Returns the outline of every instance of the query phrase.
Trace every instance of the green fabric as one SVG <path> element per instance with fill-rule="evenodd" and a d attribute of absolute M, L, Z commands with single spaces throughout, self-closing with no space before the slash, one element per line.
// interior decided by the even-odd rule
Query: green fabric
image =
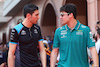
<path fill-rule="evenodd" d="M 87 47 L 90 48 L 90 47 L 94 47 L 95 45 L 95 43 L 91 34 L 89 27 L 82 24 L 78 21 L 77 22 L 77 23 L 74 29 L 73 30 L 69 30 L 71 29 L 66 25 L 57 29 L 56 30 L 54 38 L 53 48 L 59 48 L 60 55 L 60 59 L 58 65 L 58 67 L 89 67 L 87 52 Z"/>

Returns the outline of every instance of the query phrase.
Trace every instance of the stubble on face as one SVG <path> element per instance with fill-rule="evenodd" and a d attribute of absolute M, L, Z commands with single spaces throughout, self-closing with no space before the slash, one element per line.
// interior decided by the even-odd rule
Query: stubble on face
<path fill-rule="evenodd" d="M 39 18 L 39 11 L 37 10 L 35 10 L 31 17 L 31 22 L 34 24 L 36 24 Z"/>

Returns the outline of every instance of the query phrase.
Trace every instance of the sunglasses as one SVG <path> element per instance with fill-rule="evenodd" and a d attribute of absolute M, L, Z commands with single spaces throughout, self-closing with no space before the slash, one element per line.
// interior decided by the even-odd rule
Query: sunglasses
<path fill-rule="evenodd" d="M 71 13 L 60 13 L 61 18 L 62 17 L 66 14 L 69 15 Z"/>

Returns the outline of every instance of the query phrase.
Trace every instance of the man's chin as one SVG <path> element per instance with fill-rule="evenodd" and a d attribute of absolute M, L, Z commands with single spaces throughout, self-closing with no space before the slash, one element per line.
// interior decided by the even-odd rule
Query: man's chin
<path fill-rule="evenodd" d="M 37 24 L 37 22 L 34 22 L 34 24 Z"/>
<path fill-rule="evenodd" d="M 63 22 L 60 23 L 63 25 L 65 25 L 65 23 Z"/>

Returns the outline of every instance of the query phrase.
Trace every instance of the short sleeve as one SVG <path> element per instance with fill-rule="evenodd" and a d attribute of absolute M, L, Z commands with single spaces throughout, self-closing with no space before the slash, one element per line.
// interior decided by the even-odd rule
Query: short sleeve
<path fill-rule="evenodd" d="M 58 35 L 59 31 L 60 30 L 56 29 L 54 37 L 53 48 L 59 48 L 59 41 L 60 43 Z"/>
<path fill-rule="evenodd" d="M 40 27 L 39 28 L 39 40 L 37 41 L 42 41 L 43 40 Z"/>
<path fill-rule="evenodd" d="M 15 28 L 13 28 L 10 35 L 10 42 L 8 43 L 17 44 L 18 42 L 18 34 Z"/>
<path fill-rule="evenodd" d="M 94 42 L 92 31 L 91 33 L 90 28 L 88 28 L 87 33 L 87 46 L 88 48 L 95 47 L 95 40 Z"/>

